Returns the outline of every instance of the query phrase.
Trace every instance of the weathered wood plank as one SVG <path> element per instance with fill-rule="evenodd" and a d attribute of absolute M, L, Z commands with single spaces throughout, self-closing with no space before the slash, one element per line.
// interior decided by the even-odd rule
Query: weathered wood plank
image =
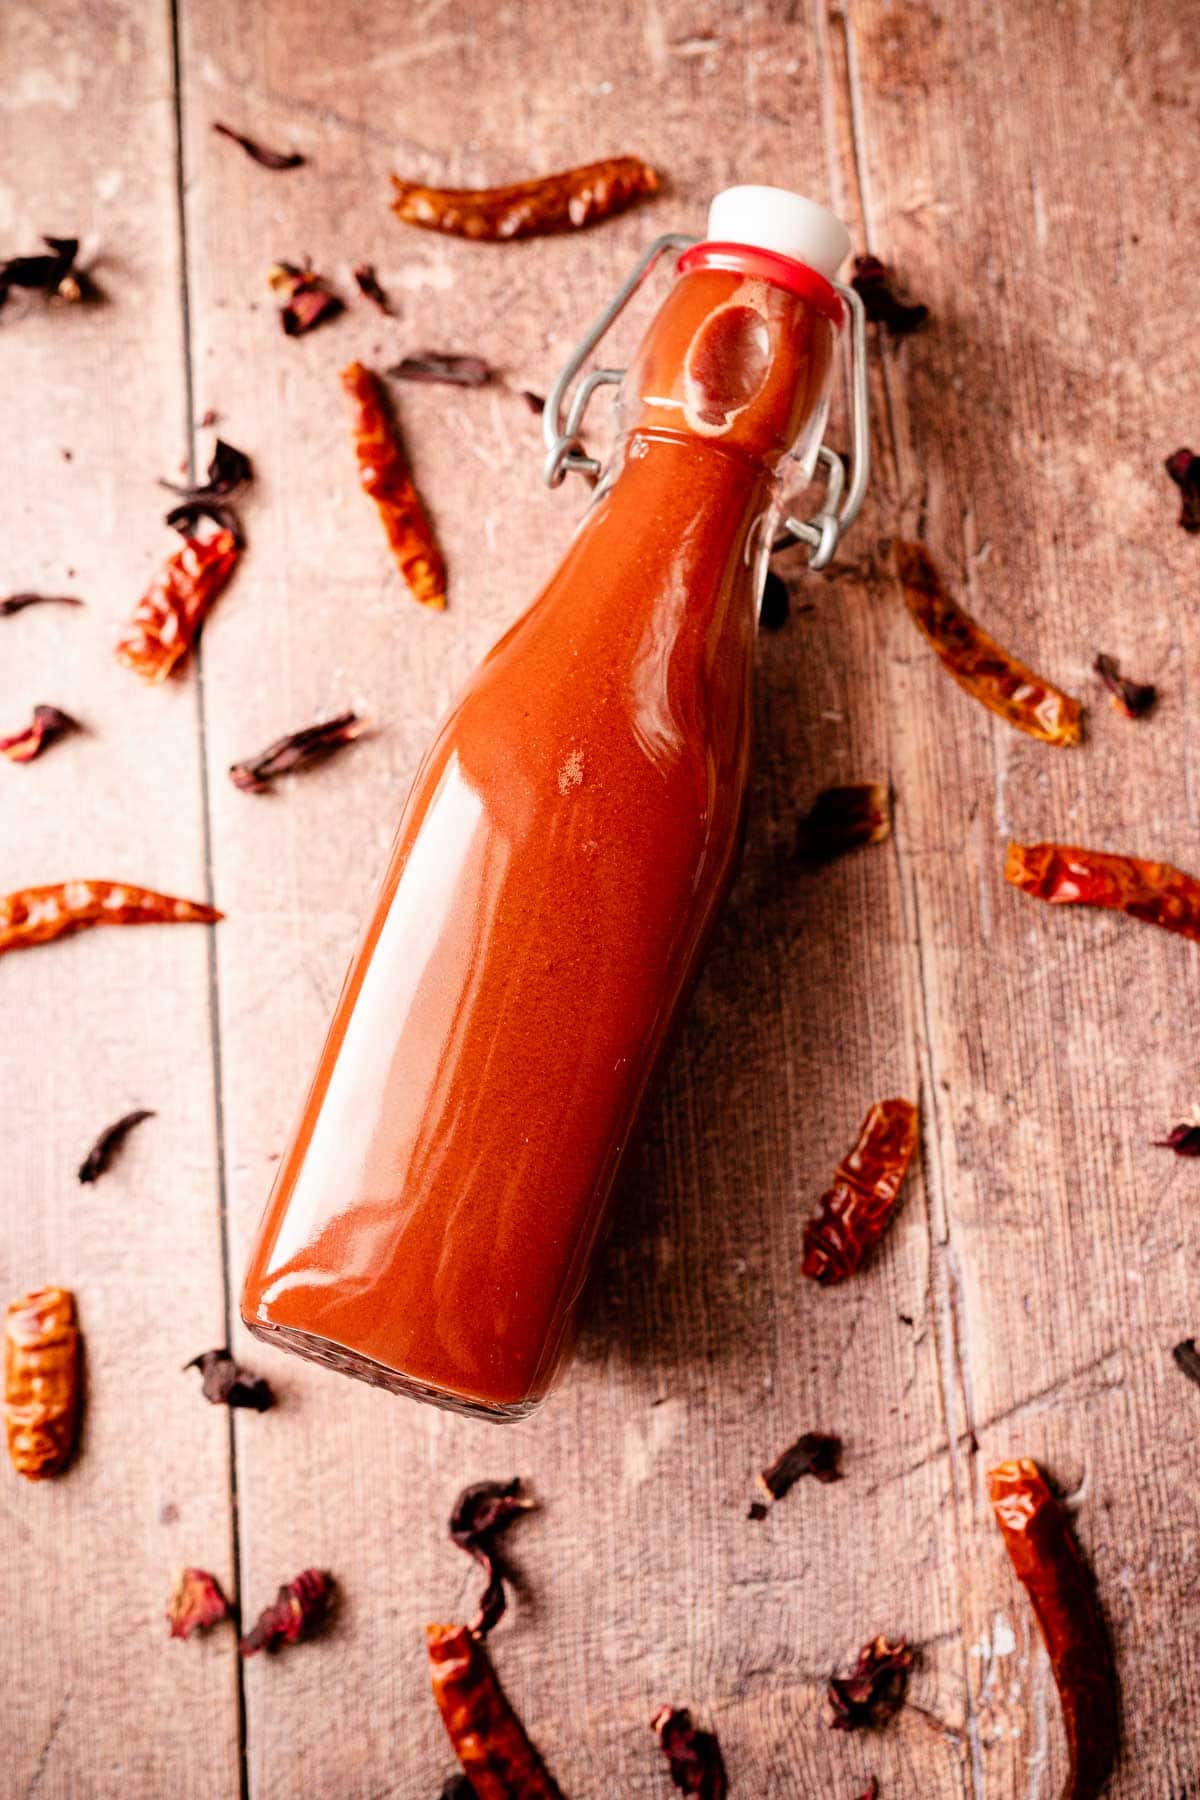
<path fill-rule="evenodd" d="M 1177 1596 L 1190 1585 L 1196 1526 L 1190 1394 L 1169 1364 L 1170 1345 L 1196 1328 L 1187 1257 L 1194 1184 L 1149 1141 L 1194 1101 L 1189 1082 L 1194 950 L 1129 922 L 1039 909 L 1002 883 L 1005 838 L 1055 837 L 1199 865 L 1184 673 L 1196 547 L 1178 532 L 1161 458 L 1189 436 L 1181 314 L 1187 248 L 1164 198 L 1175 192 L 1175 119 L 1197 99 L 1197 76 L 1173 9 L 894 6 L 857 0 L 827 25 L 858 155 L 869 239 L 934 309 L 931 329 L 899 351 L 886 350 L 896 523 L 923 532 L 969 605 L 998 637 L 1093 703 L 1086 746 L 1065 754 L 1020 739 L 952 689 L 909 627 L 894 589 L 874 592 L 890 670 L 887 701 L 901 789 L 899 849 L 908 915 L 920 936 L 931 1183 L 931 1254 L 962 1564 L 976 1794 L 1056 1793 L 1064 1759 L 1047 1666 L 985 1506 L 983 1471 L 1008 1454 L 1035 1454 L 1079 1500 L 1078 1522 L 1113 1626 L 1123 1687 L 1126 1754 L 1114 1795 L 1179 1794 L 1194 1775 L 1199 1734 L 1195 1645 L 1178 1631 Z M 1088 671 L 1100 648 L 1163 689 L 1155 719 L 1135 727 L 1112 714 Z"/>
<path fill-rule="evenodd" d="M 31 1485 L 4 1468 L 0 1570 L 7 1652 L 0 1707 L 8 1793 L 64 1799 L 238 1792 L 238 1724 L 231 1641 L 169 1645 L 163 1613 L 174 1570 L 187 1562 L 208 1565 L 233 1589 L 225 1415 L 203 1404 L 182 1362 L 224 1336 L 205 932 L 192 927 L 96 932 L 0 961 L 0 1111 L 5 1149 L 0 1300 L 52 1280 L 76 1291 L 86 1347 L 87 1399 L 81 1455 L 63 1478 Z M 0 587 L 81 594 L 88 611 L 39 610 L 0 620 L 0 730 L 16 729 L 36 702 L 56 702 L 87 726 L 30 767 L 0 767 L 0 889 L 79 876 L 114 877 L 199 896 L 205 884 L 195 682 L 151 693 L 112 659 L 116 630 L 173 538 L 161 527 L 156 475 L 175 471 L 185 439 L 169 11 L 115 3 L 100 13 L 65 1 L 49 7 L 9 6 L 0 22 L 3 253 L 35 249 L 41 231 L 85 238 L 104 297 L 92 307 L 47 309 L 40 295 L 13 294 L 0 319 L 0 388 L 4 395 L 0 528 Z M 75 1170 L 99 1129 L 136 1104 L 156 1110 L 100 1184 L 81 1188 Z"/>
<path fill-rule="evenodd" d="M 928 1254 L 919 1181 L 869 1282 L 831 1297 L 798 1277 L 802 1221 L 873 1097 L 916 1089 L 915 964 L 894 859 L 885 851 L 816 877 L 795 872 L 783 849 L 796 814 L 826 780 L 889 772 L 885 687 L 872 618 L 834 586 L 820 587 L 814 614 L 763 646 L 759 706 L 762 747 L 747 868 L 650 1130 L 575 1371 L 541 1417 L 504 1435 L 395 1401 L 253 1348 L 286 1395 L 279 1414 L 237 1421 L 244 1583 L 251 1606 L 307 1561 L 327 1562 L 346 1593 L 337 1632 L 298 1656 L 247 1670 L 251 1783 L 256 1795 L 433 1793 L 450 1760 L 427 1694 L 419 1626 L 468 1606 L 475 1580 L 442 1535 L 460 1481 L 520 1468 L 546 1504 L 516 1544 L 528 1591 L 496 1643 L 504 1678 L 572 1795 L 662 1793 L 648 1717 L 664 1697 L 690 1701 L 717 1718 L 739 1792 L 849 1792 L 873 1766 L 897 1792 L 961 1793 L 961 1754 L 914 1714 L 877 1744 L 847 1744 L 820 1721 L 827 1672 L 876 1629 L 906 1630 L 926 1646 L 916 1691 L 935 1714 L 962 1713 L 949 1496 L 932 1335 L 923 1325 Z M 580 499 L 540 493 L 536 424 L 512 395 L 404 391 L 401 414 L 454 571 L 450 613 L 424 616 L 401 593 L 354 479 L 335 371 L 355 354 L 379 364 L 423 345 L 483 353 L 539 389 L 640 247 L 667 225 L 701 227 L 708 192 L 739 175 L 825 189 L 815 50 L 806 24 L 748 6 L 706 28 L 686 5 L 484 18 L 471 6 L 427 7 L 390 26 L 305 5 L 253 18 L 223 3 L 185 10 L 189 206 L 199 405 L 216 405 L 260 468 L 245 580 L 208 632 L 204 661 L 218 897 L 231 914 L 218 942 L 235 1263 L 257 1218 L 408 780 L 436 716 L 484 648 L 532 596 L 563 546 Z M 393 226 L 386 211 L 390 167 L 448 180 L 500 179 L 623 148 L 648 150 L 670 172 L 671 199 L 581 238 L 501 248 L 457 245 Z M 352 700 L 380 722 L 376 739 L 268 802 L 234 792 L 224 765 L 280 730 Z M 370 257 L 404 308 L 396 324 L 354 305 L 347 319 L 296 344 L 280 336 L 263 285 L 268 260 L 307 252 L 349 296 L 349 266 Z M 745 1520 L 754 1471 L 798 1430 L 822 1423 L 847 1437 L 844 1486 L 798 1491 L 763 1525 Z M 215 116 L 310 154 L 305 171 L 267 176 L 208 132 Z M 329 1729 L 342 1716 L 368 1722 L 354 1734 Z"/>

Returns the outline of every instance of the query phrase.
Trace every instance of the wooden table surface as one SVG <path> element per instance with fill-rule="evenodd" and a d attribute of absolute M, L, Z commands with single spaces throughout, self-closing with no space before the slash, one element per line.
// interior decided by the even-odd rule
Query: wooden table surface
<path fill-rule="evenodd" d="M 1191 740 L 1198 545 L 1179 531 L 1162 457 L 1196 433 L 1194 150 L 1200 68 L 1185 11 L 1169 4 L 834 3 L 364 4 L 13 0 L 2 14 L 0 250 L 32 250 L 41 232 L 81 234 L 104 298 L 83 309 L 16 294 L 0 320 L 0 588 L 78 592 L 89 605 L 0 619 L 0 730 L 53 701 L 88 726 L 32 766 L 0 771 L 0 888 L 104 875 L 216 900 L 219 927 L 93 932 L 0 965 L 3 1294 L 57 1280 L 76 1290 L 87 1346 L 88 1408 L 80 1458 L 59 1482 L 3 1482 L 4 1792 L 31 1798 L 433 1800 L 453 1762 L 428 1693 L 421 1626 L 469 1608 L 479 1580 L 444 1532 L 460 1483 L 520 1472 L 543 1503 L 512 1541 L 522 1591 L 493 1643 L 502 1678 L 572 1800 L 668 1795 L 648 1721 L 661 1701 L 686 1702 L 720 1731 L 735 1795 L 853 1798 L 878 1774 L 883 1800 L 1050 1800 L 1066 1759 L 1049 1667 L 984 1500 L 984 1471 L 1007 1455 L 1036 1455 L 1068 1494 L 1112 1624 L 1123 1689 L 1125 1752 L 1113 1794 L 1184 1800 L 1200 1770 L 1196 1443 L 1200 1398 L 1170 1363 L 1171 1345 L 1200 1328 L 1192 1268 L 1197 1169 L 1150 1145 L 1197 1101 L 1195 948 L 1118 917 L 1037 907 L 1002 881 L 1005 838 L 1056 837 L 1200 866 L 1200 777 Z M 775 182 L 829 201 L 933 310 L 920 337 L 875 345 L 872 498 L 832 578 L 795 576 L 791 623 L 760 643 L 757 770 L 746 863 L 636 1166 L 576 1366 L 541 1417 L 503 1432 L 394 1399 L 261 1348 L 233 1322 L 244 1255 L 418 756 L 455 687 L 555 565 L 584 495 L 541 489 L 539 425 L 512 391 L 406 387 L 402 422 L 453 571 L 451 610 L 427 615 L 404 595 L 355 478 L 336 370 L 428 347 L 483 354 L 540 391 L 639 250 L 661 229 L 701 230 L 709 194 L 734 180 Z M 155 479 L 209 453 L 206 409 L 255 462 L 245 558 L 184 678 L 150 690 L 112 660 L 116 632 L 171 544 Z M 576 238 L 477 247 L 402 228 L 388 213 L 390 170 L 453 184 L 497 181 L 624 150 L 650 156 L 670 178 L 659 201 Z M 925 536 L 955 588 L 1001 640 L 1091 703 L 1085 746 L 1062 752 L 1019 737 L 951 686 L 910 624 L 880 546 L 895 531 Z M 869 1272 L 828 1293 L 799 1277 L 802 1225 L 871 1100 L 920 1094 L 923 1147 L 895 1226 Z M 331 1568 L 342 1596 L 334 1629 L 312 1645 L 239 1666 L 231 1631 L 169 1643 L 162 1608 L 181 1564 L 211 1567 L 251 1616 L 302 1566 Z M 878 776 L 895 788 L 893 841 L 813 874 L 782 853 L 797 816 L 823 784 Z M 833 1734 L 822 1713 L 827 1674 L 879 1630 L 920 1646 L 910 1708 L 878 1735 Z M 226 766 L 287 730 L 354 704 L 377 724 L 368 742 L 265 799 L 234 790 Z M 844 1437 L 845 1481 L 802 1485 L 761 1524 L 746 1519 L 755 1469 L 806 1428 Z M 281 335 L 265 269 L 309 254 L 350 303 L 345 317 L 296 342 Z M 227 1337 L 281 1397 L 266 1416 L 207 1407 L 182 1363 Z M 1089 670 L 1098 649 L 1162 691 L 1154 718 L 1132 726 L 1108 708 Z M 79 1187 L 74 1168 L 100 1125 L 136 1105 L 156 1111 L 100 1185 Z M 209 129 L 217 118 L 307 155 L 303 170 L 268 174 Z M 387 321 L 354 295 L 351 266 L 370 259 L 400 307 Z"/>

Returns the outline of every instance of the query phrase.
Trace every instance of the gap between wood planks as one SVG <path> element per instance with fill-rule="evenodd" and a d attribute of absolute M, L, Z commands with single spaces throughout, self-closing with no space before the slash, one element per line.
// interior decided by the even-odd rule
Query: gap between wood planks
<path fill-rule="evenodd" d="M 952 1241 L 941 1155 L 937 1074 L 919 894 L 914 870 L 904 848 L 902 833 L 893 832 L 891 841 L 900 887 L 902 914 L 911 948 L 905 971 L 915 990 L 920 1076 L 922 1163 L 929 1277 L 928 1296 L 935 1336 L 941 1407 L 954 1501 L 954 1543 L 960 1615 L 966 1591 L 961 1509 L 964 1500 L 958 1454 L 961 1445 L 972 1459 L 977 1454 L 972 1381 L 961 1325 L 961 1285 L 956 1247 Z M 830 185 L 835 207 L 851 222 L 861 251 L 871 250 L 874 219 L 867 175 L 862 95 L 853 25 L 848 5 L 815 0 L 813 12 Z M 961 1632 L 968 1765 L 973 1800 L 984 1800 L 983 1749 L 968 1656 L 968 1633 Z M 898 473 L 904 458 L 886 355 L 874 359 L 885 406 L 881 432 L 894 472 Z M 917 535 L 922 533 L 926 503 L 923 492 L 919 500 Z M 959 1426 L 960 1397 L 964 1421 Z"/>
<path fill-rule="evenodd" d="M 168 0 L 171 44 L 180 320 L 184 384 L 183 436 L 188 484 L 194 484 L 197 478 L 194 374 L 184 136 L 184 102 L 182 73 L 181 0 Z M 230 1250 L 221 1043 L 221 1022 L 215 924 L 206 928 L 207 969 L 216 1159 L 218 1222 L 225 1344 L 233 1346 L 233 1293 Z M 198 741 L 205 901 L 215 905 L 212 824 L 205 696 L 203 631 L 194 651 L 197 737 Z M 234 1592 L 234 1616 L 240 1629 L 242 1582 L 237 1447 L 234 1410 L 225 1408 L 228 1449 L 231 1558 Z M 249 1800 L 246 1697 L 243 1659 L 238 1651 L 235 1677 L 239 1800 Z"/>

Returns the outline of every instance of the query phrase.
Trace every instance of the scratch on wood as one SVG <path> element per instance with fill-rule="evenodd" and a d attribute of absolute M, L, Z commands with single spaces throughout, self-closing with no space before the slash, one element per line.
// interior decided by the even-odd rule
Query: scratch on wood
<path fill-rule="evenodd" d="M 53 1719 L 40 1751 L 34 1771 L 26 1788 L 24 1800 L 32 1800 L 41 1784 L 53 1746 L 65 1720 L 71 1704 L 72 1690 L 68 1689 L 58 1710 Z"/>

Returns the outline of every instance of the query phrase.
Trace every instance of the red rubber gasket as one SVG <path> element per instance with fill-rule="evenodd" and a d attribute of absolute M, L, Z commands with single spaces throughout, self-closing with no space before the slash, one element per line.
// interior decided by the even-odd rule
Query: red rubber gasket
<path fill-rule="evenodd" d="M 683 253 L 677 264 L 678 273 L 684 273 L 697 269 L 722 269 L 764 279 L 795 293 L 808 301 L 840 330 L 845 324 L 846 308 L 832 284 L 816 270 L 796 260 L 765 249 L 725 242 L 702 241 Z"/>

